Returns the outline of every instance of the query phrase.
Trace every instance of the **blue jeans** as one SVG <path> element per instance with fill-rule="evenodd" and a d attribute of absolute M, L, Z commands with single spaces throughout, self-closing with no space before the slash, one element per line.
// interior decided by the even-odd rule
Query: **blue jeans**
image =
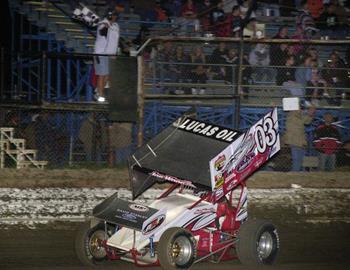
<path fill-rule="evenodd" d="M 319 170 L 322 171 L 333 171 L 335 168 L 336 159 L 336 155 L 334 154 L 328 155 L 323 153 L 319 153 Z"/>
<path fill-rule="evenodd" d="M 305 153 L 305 151 L 303 147 L 302 147 L 291 145 L 292 161 L 292 167 L 291 171 L 302 171 L 302 164 Z"/>

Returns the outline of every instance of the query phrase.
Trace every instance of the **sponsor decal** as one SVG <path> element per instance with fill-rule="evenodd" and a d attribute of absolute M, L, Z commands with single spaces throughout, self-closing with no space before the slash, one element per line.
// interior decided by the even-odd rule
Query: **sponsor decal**
<path fill-rule="evenodd" d="M 121 218 L 122 218 L 123 214 L 133 214 L 136 218 L 147 219 L 148 217 L 141 214 L 135 213 L 125 210 L 121 209 L 117 209 L 116 211 L 118 214 L 114 217 Z"/>
<path fill-rule="evenodd" d="M 220 155 L 217 159 L 214 164 L 214 166 L 217 171 L 221 171 L 223 168 L 225 164 L 226 159 L 225 155 Z"/>
<path fill-rule="evenodd" d="M 126 213 L 123 213 L 120 218 L 127 220 L 131 222 L 137 223 L 135 222 L 137 222 L 137 218 L 136 215 L 130 212 Z"/>
<path fill-rule="evenodd" d="M 202 208 L 204 209 L 199 209 L 195 210 L 194 214 L 197 215 L 199 215 L 209 213 L 213 213 L 216 211 L 212 208 Z"/>
<path fill-rule="evenodd" d="M 221 173 L 215 176 L 215 189 L 217 189 L 223 185 L 224 183 L 224 178 L 222 174 Z"/>
<path fill-rule="evenodd" d="M 174 124 L 175 127 L 184 131 L 214 139 L 226 142 L 233 142 L 241 133 L 241 132 L 234 130 L 229 129 L 206 123 L 190 118 L 185 118 L 182 122 L 176 121 Z"/>
<path fill-rule="evenodd" d="M 223 192 L 223 187 L 218 188 L 220 189 L 216 189 L 215 194 L 215 199 L 216 201 L 220 199 L 223 195 L 224 191 Z"/>
<path fill-rule="evenodd" d="M 253 152 L 251 152 L 249 153 L 243 157 L 241 161 L 238 163 L 237 167 L 237 171 L 240 172 L 244 170 L 252 161 L 255 155 Z"/>
<path fill-rule="evenodd" d="M 191 181 L 179 179 L 179 178 L 168 175 L 163 174 L 156 171 L 152 171 L 152 172 L 148 174 L 151 175 L 151 176 L 166 180 L 167 181 L 177 183 L 183 185 L 184 185 L 195 188 L 196 186 L 191 183 Z"/>
<path fill-rule="evenodd" d="M 145 212 L 149 211 L 149 208 L 143 205 L 135 204 L 130 204 L 129 207 L 131 209 L 138 212 Z"/>
<path fill-rule="evenodd" d="M 232 189 L 237 183 L 239 181 L 236 180 L 231 181 L 227 186 L 226 189 L 228 191 Z"/>
<path fill-rule="evenodd" d="M 143 234 L 147 234 L 153 231 L 157 228 L 163 223 L 165 219 L 165 215 L 161 215 L 157 217 L 150 222 L 146 225 L 143 231 Z"/>

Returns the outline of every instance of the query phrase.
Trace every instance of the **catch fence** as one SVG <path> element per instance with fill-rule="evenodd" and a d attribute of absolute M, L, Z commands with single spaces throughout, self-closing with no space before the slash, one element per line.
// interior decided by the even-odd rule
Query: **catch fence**
<path fill-rule="evenodd" d="M 40 104 L 31 108 L 26 105 L 16 105 L 8 106 L 7 98 L 16 96 L 14 90 L 2 85 L 3 101 L 7 106 L 2 108 L 2 126 L 15 125 L 19 137 L 24 137 L 30 146 L 38 150 L 38 154 L 41 159 L 48 160 L 50 167 L 59 167 L 71 165 L 88 166 L 123 163 L 128 155 L 140 144 L 150 139 L 188 110 L 195 110 L 199 119 L 225 126 L 245 130 L 273 107 L 277 106 L 280 120 L 282 143 L 282 152 L 265 167 L 269 170 L 288 171 L 292 166 L 291 148 L 285 141 L 288 113 L 282 110 L 282 97 L 299 97 L 305 108 L 315 105 L 316 111 L 313 120 L 304 130 L 306 139 L 304 147 L 306 154 L 303 165 L 303 170 L 318 170 L 319 151 L 315 147 L 315 131 L 323 122 L 324 114 L 332 113 L 341 143 L 335 152 L 336 160 L 335 170 L 349 169 L 350 135 L 349 41 L 254 40 L 250 39 L 220 38 L 189 38 L 165 37 L 150 40 L 139 51 L 139 82 L 138 86 L 139 106 L 138 123 L 124 126 L 108 122 L 108 106 L 92 103 L 93 93 L 90 72 L 92 65 L 92 55 L 75 55 L 71 53 L 41 54 L 36 58 L 41 59 L 40 68 L 30 70 L 30 66 L 20 66 L 17 61 L 16 72 L 17 92 L 19 86 L 24 97 L 15 100 L 16 104 L 29 102 L 28 72 L 38 72 L 41 80 L 35 81 L 32 76 L 31 83 L 36 82 L 39 94 L 30 96 Z M 85 76 L 77 75 L 77 61 L 79 61 Z M 61 109 L 66 105 L 81 104 L 76 108 Z M 58 84 L 60 77 L 66 78 Z M 52 81 L 47 80 L 50 72 Z"/>

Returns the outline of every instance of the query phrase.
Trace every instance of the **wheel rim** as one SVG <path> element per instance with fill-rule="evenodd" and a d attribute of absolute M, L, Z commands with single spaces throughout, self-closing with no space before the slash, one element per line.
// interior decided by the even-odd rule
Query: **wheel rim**
<path fill-rule="evenodd" d="M 258 242 L 257 245 L 257 250 L 260 258 L 264 260 L 265 259 L 266 259 L 271 255 L 273 248 L 273 239 L 272 235 L 268 232 L 264 232 L 260 237 Z"/>
<path fill-rule="evenodd" d="M 180 236 L 175 239 L 175 240 L 172 245 L 171 250 L 171 255 L 173 260 L 175 264 L 180 266 L 188 263 L 192 257 L 192 246 L 191 242 L 189 238 L 185 236 Z"/>
<path fill-rule="evenodd" d="M 106 240 L 105 233 L 106 232 L 100 231 L 95 231 L 91 236 L 89 240 L 89 249 L 92 256 L 96 259 L 102 259 L 106 256 L 106 252 L 103 246 L 101 245 L 103 240 Z"/>

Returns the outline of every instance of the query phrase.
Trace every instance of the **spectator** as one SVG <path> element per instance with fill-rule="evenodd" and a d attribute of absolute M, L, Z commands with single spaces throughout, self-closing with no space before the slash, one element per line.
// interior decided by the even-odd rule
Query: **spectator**
<path fill-rule="evenodd" d="M 319 58 L 319 54 L 316 48 L 309 48 L 308 50 L 307 48 L 306 55 L 307 55 L 311 57 L 311 61 L 316 64 L 316 67 L 320 67 L 322 63 L 321 62 Z"/>
<path fill-rule="evenodd" d="M 302 28 L 299 26 L 297 26 L 296 29 L 296 31 L 292 37 L 292 39 L 304 40 L 308 38 L 307 37 L 304 32 Z M 302 56 L 305 50 L 305 45 L 301 44 L 295 44 L 294 46 L 290 46 L 293 48 L 293 54 L 296 56 Z M 297 60 L 299 60 L 298 58 Z M 298 62 L 299 64 L 299 61 Z"/>
<path fill-rule="evenodd" d="M 225 64 L 228 53 L 228 51 L 226 47 L 226 43 L 224 42 L 220 42 L 218 46 L 213 52 L 211 56 L 211 63 L 216 64 Z M 224 79 L 226 75 L 226 71 L 225 67 L 218 66 L 214 66 L 211 70 L 214 74 L 213 78 L 217 80 L 222 80 Z"/>
<path fill-rule="evenodd" d="M 200 18 L 201 25 L 203 29 L 203 30 L 207 31 L 209 30 L 210 22 L 210 12 L 213 6 L 211 0 L 203 0 L 199 5 L 198 10 L 198 14 Z"/>
<path fill-rule="evenodd" d="M 117 24 L 118 13 L 109 11 L 107 16 L 99 25 L 97 29 L 97 33 L 94 50 L 94 54 L 100 54 L 115 55 L 117 52 L 120 32 L 118 22 Z M 94 63 L 95 73 L 97 77 L 97 90 L 95 96 L 98 102 L 105 102 L 106 100 L 104 96 L 104 89 L 108 80 L 109 72 L 109 60 L 108 56 L 95 56 L 94 59 Z"/>
<path fill-rule="evenodd" d="M 304 87 L 308 84 L 306 83 L 311 80 L 312 72 L 312 61 L 310 56 L 306 56 L 304 59 L 303 64 L 302 66 L 297 68 L 295 72 L 295 74 L 296 82 L 300 84 Z"/>
<path fill-rule="evenodd" d="M 230 15 L 229 20 L 231 27 L 231 32 L 233 37 L 240 37 L 241 35 L 243 20 L 241 16 L 240 9 L 238 5 L 237 5 L 232 8 L 231 17 Z"/>
<path fill-rule="evenodd" d="M 305 101 L 306 105 L 310 105 L 312 104 L 315 106 L 319 106 L 319 101 L 324 97 L 329 97 L 329 95 L 325 88 L 326 86 L 327 88 L 327 82 L 321 78 L 319 73 L 318 70 L 313 70 L 312 73 L 311 80 L 307 83 L 307 87 L 305 91 L 305 95 L 306 95 Z"/>
<path fill-rule="evenodd" d="M 173 43 L 169 41 L 165 41 L 163 45 L 158 52 L 157 59 L 161 62 L 160 65 L 160 73 L 161 71 L 160 77 L 162 81 L 165 79 L 171 79 L 170 62 L 172 62 L 173 61 L 174 53 Z"/>
<path fill-rule="evenodd" d="M 154 10 L 156 14 L 157 20 L 157 21 L 162 22 L 164 22 L 168 20 L 168 16 L 165 9 L 162 6 L 160 0 L 157 0 L 155 6 Z"/>
<path fill-rule="evenodd" d="M 292 55 L 288 55 L 284 64 L 281 65 L 285 65 L 285 67 L 281 67 L 277 69 L 276 82 L 277 85 L 282 85 L 286 82 L 291 82 L 295 83 L 295 67 L 294 69 L 295 61 L 295 57 Z"/>
<path fill-rule="evenodd" d="M 298 13 L 296 20 L 297 27 L 299 27 L 307 37 L 311 37 L 315 36 L 318 32 L 319 31 L 316 27 L 314 20 L 310 13 L 308 9 L 308 2 L 307 0 L 303 0 L 301 3 L 300 7 L 301 7 Z"/>
<path fill-rule="evenodd" d="M 181 30 L 185 32 L 187 31 L 187 26 L 189 25 L 194 26 L 194 28 L 196 32 L 199 31 L 199 21 L 197 18 L 197 9 L 193 1 L 194 0 L 186 0 L 185 4 L 182 6 L 181 11 L 181 18 L 180 18 L 177 20 L 178 22 L 181 26 Z"/>
<path fill-rule="evenodd" d="M 323 71 L 323 76 L 330 86 L 331 86 L 336 89 L 336 95 L 337 97 L 335 103 L 340 106 L 340 100 L 341 98 L 345 98 L 345 94 L 344 89 L 341 88 L 347 88 L 347 71 L 345 63 L 339 56 L 337 52 L 332 52 L 326 65 L 324 66 L 325 68 Z"/>
<path fill-rule="evenodd" d="M 318 28 L 322 30 L 327 30 L 326 34 L 327 34 L 331 33 L 327 31 L 333 31 L 337 30 L 337 29 L 339 25 L 339 21 L 337 15 L 335 14 L 334 5 L 330 4 L 326 4 L 324 8 L 324 10 L 319 18 L 318 17 L 317 24 Z"/>
<path fill-rule="evenodd" d="M 227 57 L 225 57 L 226 63 L 232 65 L 232 67 L 226 67 L 226 80 L 233 84 L 233 85 L 237 85 L 238 83 L 239 69 L 239 57 L 236 49 L 233 48 L 229 50 Z M 248 85 L 251 79 L 251 74 L 252 72 L 246 55 L 244 55 L 241 67 L 242 73 L 241 83 L 244 85 Z M 244 87 L 243 86 L 241 95 L 242 94 L 244 98 L 248 98 L 249 90 L 249 85 L 248 87 Z"/>
<path fill-rule="evenodd" d="M 175 52 L 176 50 L 175 55 L 173 61 L 174 65 L 171 65 L 171 69 L 172 80 L 176 82 L 182 82 L 188 76 L 187 71 L 187 67 L 182 63 L 185 63 L 189 61 L 187 56 L 186 55 L 182 46 L 177 46 Z M 179 88 L 174 91 L 169 92 L 172 94 L 184 94 L 184 89 L 180 88 Z"/>
<path fill-rule="evenodd" d="M 257 9 L 257 1 L 253 0 L 243 0 L 239 6 L 241 15 L 243 20 L 248 21 L 253 18 L 256 18 L 255 10 Z"/>
<path fill-rule="evenodd" d="M 332 125 L 333 117 L 331 113 L 326 113 L 323 118 L 325 123 L 320 125 L 316 128 L 314 142 L 316 148 L 319 153 L 319 170 L 324 171 L 332 171 L 335 169 L 336 159 L 336 153 L 341 144 L 340 139 L 339 131 L 337 130 L 336 126 Z"/>
<path fill-rule="evenodd" d="M 200 65 L 206 63 L 206 58 L 201 47 L 197 46 L 193 50 L 190 56 L 191 63 L 195 63 L 199 65 L 192 65 L 191 67 L 191 71 L 192 83 L 196 83 L 205 84 L 207 80 L 207 71 L 204 66 L 205 65 Z M 202 88 L 198 91 L 194 86 L 191 90 L 193 95 L 194 94 L 204 94 L 206 89 Z"/>
<path fill-rule="evenodd" d="M 288 112 L 286 123 L 286 131 L 285 136 L 286 144 L 290 146 L 292 157 L 292 166 L 291 171 L 302 171 L 302 166 L 303 160 L 305 153 L 305 147 L 307 146 L 307 142 L 305 136 L 305 132 L 304 125 L 307 125 L 311 123 L 315 112 L 315 108 L 311 107 L 305 115 L 301 110 Z"/>
<path fill-rule="evenodd" d="M 224 5 L 223 0 L 219 0 L 217 4 L 210 12 L 210 29 L 214 32 L 216 36 L 221 37 L 229 36 L 230 35 L 229 31 L 229 25 L 226 19 L 226 16 L 224 11 L 223 8 Z"/>
<path fill-rule="evenodd" d="M 254 74 L 255 80 L 261 81 L 262 80 L 272 81 L 272 75 L 271 71 L 268 67 L 270 63 L 270 58 L 268 46 L 264 44 L 257 44 L 251 52 L 250 51 L 249 58 L 249 63 L 255 70 L 254 69 Z"/>
<path fill-rule="evenodd" d="M 319 18 L 324 8 L 323 7 L 323 0 L 309 0 L 307 1 L 308 7 L 308 9 L 312 17 L 315 19 Z"/>
<path fill-rule="evenodd" d="M 337 166 L 350 166 L 350 140 L 347 140 L 339 150 L 336 157 L 337 162 Z"/>
<path fill-rule="evenodd" d="M 281 66 L 285 64 L 288 53 L 288 45 L 286 44 L 272 44 L 270 47 L 270 51 L 271 65 L 274 66 Z M 274 39 L 288 39 L 288 27 L 286 26 L 281 26 L 279 29 L 278 33 L 272 38 Z"/>

